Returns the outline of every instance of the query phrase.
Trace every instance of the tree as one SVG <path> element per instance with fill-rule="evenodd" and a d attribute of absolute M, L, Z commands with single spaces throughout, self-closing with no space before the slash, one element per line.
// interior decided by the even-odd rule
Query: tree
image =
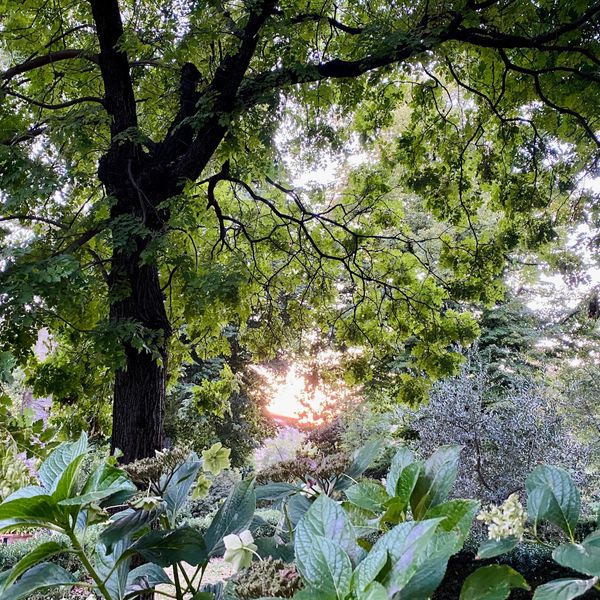
<path fill-rule="evenodd" d="M 1 80 L 0 153 L 3 222 L 7 223 L 1 278 L 2 342 L 22 362 L 41 324 L 68 336 L 72 349 L 92 339 L 94 357 L 114 370 L 112 445 L 124 450 L 124 461 L 145 456 L 162 446 L 164 401 L 168 370 L 175 371 L 188 343 L 211 354 L 227 351 L 219 330 L 228 322 L 240 327 L 259 352 L 288 331 L 319 330 L 346 345 L 378 343 L 408 352 L 408 371 L 436 376 L 456 368 L 458 360 L 450 345 L 474 337 L 473 320 L 445 304 L 446 298 L 487 300 L 498 295 L 498 286 L 489 284 L 500 272 L 505 254 L 524 234 L 535 240 L 551 236 L 551 222 L 537 219 L 550 201 L 578 194 L 574 177 L 593 165 L 598 109 L 598 3 L 508 0 L 383 3 L 255 0 L 245 3 L 92 0 L 82 3 L 7 0 L 0 35 Z M 367 143 L 388 125 L 404 98 L 409 121 L 396 142 L 379 145 L 380 161 L 358 168 L 334 195 L 304 194 L 289 185 L 283 158 L 274 140 L 285 122 L 287 145 L 338 148 L 357 131 Z M 387 181 L 391 168 L 400 166 L 404 189 L 424 200 L 430 212 L 450 227 L 439 234 L 440 263 L 429 261 L 403 210 L 408 206 Z M 505 213 L 496 232 L 479 232 L 476 218 L 484 203 Z M 409 394 L 415 379 L 405 374 Z"/>

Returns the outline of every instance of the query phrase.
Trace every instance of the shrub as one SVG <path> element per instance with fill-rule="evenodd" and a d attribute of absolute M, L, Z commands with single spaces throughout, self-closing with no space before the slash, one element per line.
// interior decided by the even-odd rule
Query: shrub
<path fill-rule="evenodd" d="M 458 376 L 438 382 L 431 390 L 429 404 L 415 410 L 397 408 L 397 417 L 407 421 L 416 434 L 413 444 L 420 451 L 427 454 L 443 444 L 459 444 L 465 448 L 456 488 L 457 496 L 475 497 L 487 502 L 500 502 L 514 492 L 523 490 L 522 484 L 528 472 L 539 462 L 561 465 L 568 470 L 580 486 L 586 482 L 585 470 L 590 454 L 569 432 L 563 419 L 557 412 L 542 386 L 524 379 L 514 380 L 511 387 L 498 389 L 493 395 L 489 393 L 493 383 L 484 363 L 471 353 Z"/>
<path fill-rule="evenodd" d="M 305 446 L 305 435 L 297 429 L 289 426 L 280 428 L 276 436 L 265 439 L 262 445 L 254 452 L 254 462 L 256 470 L 259 471 L 269 468 L 279 463 L 294 460 L 296 456 Z"/>

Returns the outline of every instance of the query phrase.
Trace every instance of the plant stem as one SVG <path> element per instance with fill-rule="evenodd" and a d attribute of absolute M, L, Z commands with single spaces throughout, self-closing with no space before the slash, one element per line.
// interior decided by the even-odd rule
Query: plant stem
<path fill-rule="evenodd" d="M 85 551 L 79 540 L 73 531 L 71 530 L 66 532 L 74 548 L 76 553 L 92 579 L 95 583 L 99 591 L 106 600 L 113 600 L 105 585 L 105 583 L 100 577 L 86 556 Z"/>
<path fill-rule="evenodd" d="M 176 590 L 176 596 L 177 600 L 183 600 L 183 594 L 181 588 L 180 578 L 179 577 L 178 566 L 177 564 L 173 564 L 173 571 L 174 579 Z"/>

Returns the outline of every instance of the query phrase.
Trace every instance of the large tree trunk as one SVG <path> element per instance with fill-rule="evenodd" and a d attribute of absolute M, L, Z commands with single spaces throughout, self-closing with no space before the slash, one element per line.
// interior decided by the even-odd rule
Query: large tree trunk
<path fill-rule="evenodd" d="M 112 440 L 112 450 L 119 448 L 123 453 L 121 461 L 125 463 L 153 455 L 155 450 L 163 448 L 164 444 L 163 428 L 167 369 L 167 345 L 171 330 L 165 307 L 163 293 L 160 286 L 158 268 L 153 264 L 143 264 L 141 255 L 147 244 L 146 240 L 136 236 L 131 238 L 125 248 L 114 249 L 111 274 L 111 321 L 120 335 L 125 329 L 124 347 L 125 363 L 116 373 L 114 388 Z"/>

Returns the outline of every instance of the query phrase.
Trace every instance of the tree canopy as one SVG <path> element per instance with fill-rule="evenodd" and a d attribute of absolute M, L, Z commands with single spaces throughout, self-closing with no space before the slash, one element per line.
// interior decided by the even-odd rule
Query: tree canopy
<path fill-rule="evenodd" d="M 0 240 L 0 348 L 28 367 L 39 388 L 63 397 L 105 395 L 107 383 L 113 387 L 113 446 L 122 448 L 128 461 L 162 446 L 165 385 L 193 352 L 204 358 L 230 353 L 224 327 L 235 327 L 244 346 L 258 356 L 272 355 L 274 348 L 319 341 L 362 350 L 353 355 L 353 372 L 363 377 L 378 356 L 398 362 L 400 398 L 413 400 L 422 394 L 422 376 L 435 377 L 455 371 L 459 361 L 455 343 L 468 343 L 477 333 L 475 321 L 463 308 L 463 302 L 492 303 L 502 295 L 499 278 L 508 256 L 519 244 L 540 245 L 555 239 L 564 223 L 594 214 L 594 197 L 580 182 L 595 172 L 598 144 L 600 39 L 598 35 L 600 4 L 586 1 L 464 0 L 386 2 L 357 0 L 137 1 L 7 0 L 0 28 Z M 304 187 L 294 184 L 294 173 L 326 153 L 343 155 L 358 148 L 366 154 L 361 164 L 347 162 L 336 185 Z M 43 365 L 31 358 L 31 348 L 41 327 L 49 327 L 58 349 Z"/>

